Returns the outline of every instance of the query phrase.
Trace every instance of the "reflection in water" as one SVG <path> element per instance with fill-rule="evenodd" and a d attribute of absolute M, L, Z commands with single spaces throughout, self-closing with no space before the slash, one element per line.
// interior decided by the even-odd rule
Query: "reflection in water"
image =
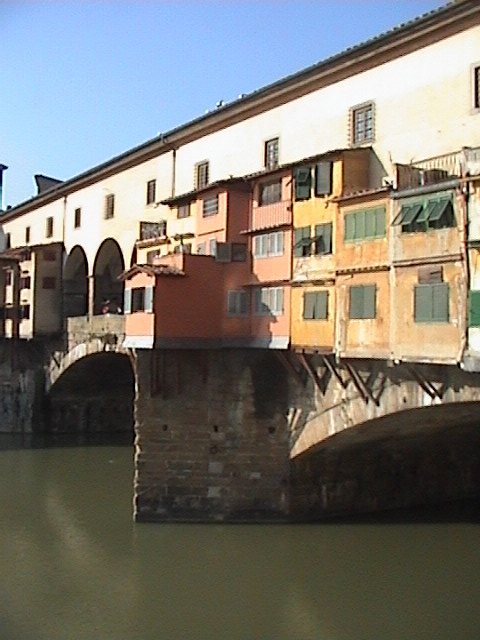
<path fill-rule="evenodd" d="M 480 583 L 480 527 L 472 524 L 402 524 L 259 525 L 135 525 L 131 518 L 133 461 L 132 446 L 62 447 L 0 450 L 0 485 L 2 509 L 0 520 L 0 639 L 5 640 L 87 640 L 264 639 L 268 640 L 425 639 L 476 638 L 480 623 L 480 609 L 476 600 Z"/>

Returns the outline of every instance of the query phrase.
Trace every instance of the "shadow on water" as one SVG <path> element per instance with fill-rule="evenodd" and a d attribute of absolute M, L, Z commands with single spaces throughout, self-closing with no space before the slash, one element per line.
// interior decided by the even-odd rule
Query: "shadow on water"
<path fill-rule="evenodd" d="M 78 433 L 44 434 L 0 434 L 0 451 L 5 450 L 37 449 L 60 448 L 89 447 L 116 446 L 133 447 L 134 440 L 134 436 L 133 432 L 104 432 L 83 434 Z"/>

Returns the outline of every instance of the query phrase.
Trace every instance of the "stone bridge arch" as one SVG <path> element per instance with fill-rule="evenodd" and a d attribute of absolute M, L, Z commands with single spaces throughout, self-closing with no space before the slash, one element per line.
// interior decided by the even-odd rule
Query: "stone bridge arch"
<path fill-rule="evenodd" d="M 441 366 L 413 364 L 390 366 L 385 362 L 342 362 L 329 369 L 320 365 L 322 357 L 311 357 L 305 361 L 309 369 L 309 382 L 291 403 L 290 422 L 291 446 L 291 515 L 296 520 L 320 520 L 334 516 L 437 505 L 478 503 L 480 490 L 480 375 L 465 372 L 455 366 Z"/>
<path fill-rule="evenodd" d="M 74 345 L 67 352 L 53 352 L 48 363 L 46 374 L 46 392 L 48 393 L 57 380 L 65 373 L 65 371 L 80 360 L 91 355 L 104 353 L 108 352 L 119 353 L 131 358 L 131 352 L 123 346 L 123 338 L 113 333 L 107 333 L 101 336 L 94 336 L 89 339 Z"/>

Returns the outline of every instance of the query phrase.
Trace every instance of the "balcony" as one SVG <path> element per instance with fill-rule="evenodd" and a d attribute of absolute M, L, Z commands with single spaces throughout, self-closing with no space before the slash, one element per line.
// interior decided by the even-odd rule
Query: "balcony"
<path fill-rule="evenodd" d="M 290 200 L 282 200 L 282 201 L 271 204 L 260 206 L 254 206 L 251 213 L 250 223 L 248 231 L 253 232 L 292 224 L 292 205 Z"/>

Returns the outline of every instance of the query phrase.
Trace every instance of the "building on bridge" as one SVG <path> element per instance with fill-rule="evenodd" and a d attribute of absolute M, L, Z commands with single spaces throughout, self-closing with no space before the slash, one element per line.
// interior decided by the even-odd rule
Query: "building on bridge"
<path fill-rule="evenodd" d="M 155 477 L 155 447 L 149 439 L 151 423 L 187 467 L 181 448 L 185 440 L 171 430 L 182 411 L 190 411 L 191 439 L 201 437 L 194 427 L 199 415 L 208 429 L 201 443 L 214 455 L 223 447 L 221 420 L 230 421 L 232 452 L 244 435 L 247 472 L 241 474 L 242 509 L 252 512 L 251 487 L 262 477 L 271 488 L 282 485 L 284 454 L 275 462 L 268 452 L 289 450 L 296 455 L 342 425 L 376 419 L 396 405 L 392 394 L 382 406 L 383 387 L 406 389 L 402 406 L 406 410 L 458 396 L 440 392 L 438 380 L 452 380 L 459 367 L 469 372 L 480 372 L 479 190 L 480 108 L 480 6 L 476 0 L 464 0 L 448 5 L 201 116 L 66 181 L 42 180 L 37 196 L 1 214 L 3 336 L 56 341 L 48 367 L 48 385 L 54 385 L 77 360 L 96 352 L 119 351 L 130 356 L 138 384 L 137 408 L 138 470 L 147 464 L 149 481 Z M 204 459 L 209 478 L 197 477 L 198 487 L 218 476 L 218 481 L 197 504 L 221 503 L 223 491 L 235 502 L 226 479 L 237 475 L 232 454 L 225 462 Z M 309 379 L 315 391 L 299 410 L 285 404 L 293 396 L 285 382 L 270 390 L 253 363 L 273 373 L 278 360 L 301 390 Z M 173 502 L 146 486 L 145 476 L 138 480 L 138 510 L 166 512 L 186 487 L 181 487 Z M 161 400 L 170 402 L 161 421 L 151 406 L 162 384 Z M 257 468 L 260 442 L 272 466 L 260 474 Z M 181 394 L 187 385 L 203 410 L 197 413 Z M 205 363 L 190 355 L 193 349 L 206 349 Z M 89 407 L 82 424 L 90 424 L 97 409 Z M 274 500 L 276 515 L 285 508 L 285 497 Z M 334 417 L 347 398 L 353 407 Z M 166 471 L 157 484 L 163 486 L 173 478 Z M 238 359 L 229 361 L 227 351 L 238 349 Z M 451 368 L 442 376 L 429 365 Z M 223 348 L 221 364 L 211 352 Z M 399 380 L 401 366 L 411 380 Z M 62 393 L 55 398 L 61 416 Z M 237 396 L 227 385 L 233 380 Z M 250 425 L 247 439 L 242 424 Z"/>

